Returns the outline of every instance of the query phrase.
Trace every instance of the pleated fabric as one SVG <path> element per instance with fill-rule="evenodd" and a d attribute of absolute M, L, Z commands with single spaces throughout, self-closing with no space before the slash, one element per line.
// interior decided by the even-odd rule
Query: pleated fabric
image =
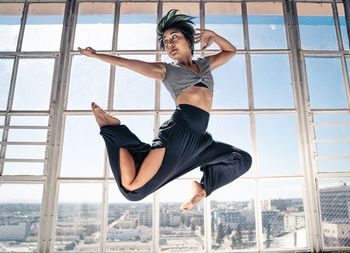
<path fill-rule="evenodd" d="M 247 152 L 228 144 L 213 140 L 212 136 L 206 131 L 208 124 L 210 114 L 202 109 L 186 104 L 180 104 L 176 109 L 170 119 L 163 123 L 160 127 L 157 135 L 151 144 L 144 143 L 124 125 L 110 126 L 105 126 L 101 127 L 100 133 L 104 139 L 108 154 L 109 162 L 117 184 L 122 194 L 130 201 L 137 201 L 146 197 L 164 185 L 198 167 L 204 173 L 200 182 L 208 197 L 215 190 L 231 182 L 248 171 L 252 163 L 252 158 Z M 133 191 L 129 191 L 124 188 L 121 183 L 119 160 L 119 148 L 126 148 L 130 153 L 134 159 L 137 173 L 143 161 L 151 150 L 157 148 L 165 147 L 165 154 L 161 165 L 155 176 L 143 186 Z"/>

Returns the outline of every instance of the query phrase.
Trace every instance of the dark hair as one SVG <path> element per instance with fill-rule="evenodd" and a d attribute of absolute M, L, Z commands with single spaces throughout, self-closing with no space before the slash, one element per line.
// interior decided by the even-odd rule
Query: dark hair
<path fill-rule="evenodd" d="M 157 26 L 157 34 L 161 49 L 164 50 L 164 46 L 163 39 L 164 33 L 167 29 L 174 28 L 180 31 L 188 41 L 190 45 L 191 50 L 191 54 L 193 55 L 194 47 L 194 33 L 195 35 L 194 23 L 191 19 L 195 18 L 184 14 L 177 14 L 175 13 L 179 10 L 173 9 L 171 9 L 160 21 Z"/>

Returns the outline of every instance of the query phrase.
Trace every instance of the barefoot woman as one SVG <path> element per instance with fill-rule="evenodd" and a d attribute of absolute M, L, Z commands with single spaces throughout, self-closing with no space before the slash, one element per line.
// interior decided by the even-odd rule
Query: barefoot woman
<path fill-rule="evenodd" d="M 201 181 L 192 183 L 192 197 L 181 205 L 181 209 L 188 210 L 215 190 L 231 182 L 246 172 L 251 166 L 251 156 L 246 152 L 230 145 L 213 140 L 210 134 L 206 132 L 212 104 L 214 83 L 211 71 L 227 62 L 235 54 L 236 48 L 226 40 L 210 30 L 200 29 L 195 33 L 192 17 L 181 14 L 176 14 L 177 10 L 170 10 L 157 26 L 157 34 L 160 41 L 161 48 L 165 50 L 168 56 L 173 59 L 174 63 L 155 62 L 151 63 L 98 53 L 90 47 L 83 49 L 79 48 L 81 54 L 99 59 L 111 64 L 127 68 L 152 78 L 161 80 L 172 96 L 177 106 L 175 111 L 169 120 L 160 126 L 158 133 L 151 145 L 142 142 L 126 126 L 121 124 L 120 120 L 109 115 L 93 102 L 92 108 L 107 148 L 110 164 L 120 191 L 128 200 L 136 201 L 144 198 L 169 182 L 198 167 L 204 172 Z M 216 54 L 193 60 L 194 43 L 202 43 L 204 49 L 214 42 L 222 49 Z"/>

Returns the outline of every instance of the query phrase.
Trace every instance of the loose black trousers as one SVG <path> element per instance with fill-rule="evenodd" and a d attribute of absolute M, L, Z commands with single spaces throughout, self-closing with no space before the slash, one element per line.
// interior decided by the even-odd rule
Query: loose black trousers
<path fill-rule="evenodd" d="M 251 156 L 246 152 L 233 146 L 220 142 L 214 141 L 211 135 L 206 131 L 209 119 L 209 113 L 199 108 L 185 104 L 181 104 L 176 109 L 170 119 L 163 123 L 159 130 L 158 134 L 151 145 L 144 143 L 124 125 L 112 126 L 107 125 L 102 127 L 100 133 L 104 139 L 106 144 L 110 165 L 117 184 L 122 194 L 130 201 L 137 201 L 144 198 L 166 184 L 173 180 L 198 167 L 203 173 L 201 183 L 208 197 L 215 190 L 231 182 L 249 170 L 252 162 Z M 151 149 L 165 147 L 165 154 L 161 165 L 155 176 L 142 187 L 133 191 L 129 191 L 124 188 L 121 183 L 119 156 L 119 148 L 126 148 L 130 153 L 134 159 L 137 172 L 145 158 Z"/>

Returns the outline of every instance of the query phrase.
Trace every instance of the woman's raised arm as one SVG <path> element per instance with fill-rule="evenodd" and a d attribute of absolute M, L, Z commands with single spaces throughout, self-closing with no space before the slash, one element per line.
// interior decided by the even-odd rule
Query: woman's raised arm
<path fill-rule="evenodd" d="M 212 55 L 207 56 L 209 59 L 211 63 L 211 69 L 214 69 L 222 65 L 232 58 L 236 53 L 236 47 L 234 46 L 228 41 L 214 32 L 210 30 L 206 29 L 196 29 L 196 30 L 200 31 L 195 34 L 195 43 L 197 43 L 201 42 L 203 45 L 202 50 L 203 50 L 210 46 L 213 42 L 217 44 L 221 50 L 220 52 Z"/>
<path fill-rule="evenodd" d="M 164 80 L 166 70 L 164 62 L 147 62 L 139 60 L 129 59 L 117 56 L 110 55 L 106 54 L 97 53 L 93 48 L 89 47 L 83 49 L 79 47 L 78 49 L 81 54 L 86 56 L 95 58 L 106 62 L 116 66 L 124 67 L 141 74 L 148 77 L 160 80 Z"/>

